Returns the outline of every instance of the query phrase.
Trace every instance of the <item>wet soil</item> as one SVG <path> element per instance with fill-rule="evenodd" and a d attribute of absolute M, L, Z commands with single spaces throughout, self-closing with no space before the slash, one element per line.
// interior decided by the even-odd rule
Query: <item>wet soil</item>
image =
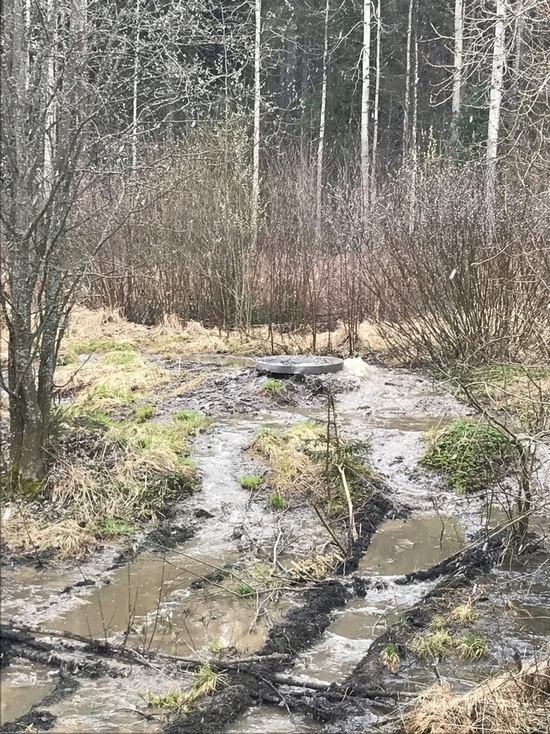
<path fill-rule="evenodd" d="M 417 375 L 366 365 L 360 375 L 348 370 L 333 377 L 285 381 L 282 393 L 273 395 L 264 390 L 265 380 L 240 361 L 206 355 L 180 362 L 162 362 L 171 369 L 172 381 L 157 401 L 159 421 L 181 409 L 198 410 L 214 418 L 209 430 L 197 438 L 192 450 L 203 488 L 174 508 L 170 518 L 137 537 L 130 549 L 106 546 L 81 565 L 68 563 L 39 569 L 14 563 L 3 571 L 2 620 L 77 634 L 142 650 L 145 657 L 159 653 L 219 664 L 222 676 L 216 691 L 183 716 L 165 723 L 163 710 L 148 707 L 140 693 L 157 694 L 189 689 L 193 675 L 169 664 L 116 663 L 117 677 L 78 675 L 78 690 L 61 692 L 59 702 L 41 698 L 55 690 L 58 668 L 16 658 L 3 671 L 3 732 L 22 720 L 55 731 L 113 731 L 190 733 L 305 732 L 321 729 L 326 732 L 363 732 L 392 709 L 401 691 L 417 690 L 434 681 L 433 667 L 408 654 L 407 664 L 394 674 L 381 661 L 381 652 L 391 639 L 405 654 L 412 633 L 426 628 L 432 615 L 474 593 L 483 633 L 495 640 L 495 612 L 511 601 L 510 618 L 500 624 L 501 651 L 475 668 L 454 659 L 448 673 L 462 680 L 477 680 L 517 651 L 528 656 L 546 638 L 548 598 L 547 555 L 533 567 L 490 570 L 497 560 L 489 545 L 479 544 L 470 554 L 461 552 L 488 525 L 486 501 L 481 495 L 465 498 L 449 492 L 435 476 L 418 469 L 424 431 L 465 413 L 464 407 L 442 389 Z M 264 568 L 325 552 L 332 539 L 314 512 L 305 503 L 277 513 L 261 495 L 241 489 L 239 475 L 265 473 L 265 467 L 245 451 L 259 427 L 280 427 L 311 418 L 326 419 L 326 389 L 333 392 L 342 435 L 371 442 L 372 464 L 379 474 L 368 502 L 355 511 L 360 537 L 353 547 L 352 558 L 324 579 L 274 588 L 265 582 Z M 287 675 L 332 686 L 329 690 L 280 684 L 275 677 Z M 406 634 L 400 620 L 409 621 Z"/>

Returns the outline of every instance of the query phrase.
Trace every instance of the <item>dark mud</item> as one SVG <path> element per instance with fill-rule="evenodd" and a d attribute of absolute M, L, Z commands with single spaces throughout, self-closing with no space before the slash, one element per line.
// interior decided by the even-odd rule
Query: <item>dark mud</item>
<path fill-rule="evenodd" d="M 169 389 L 176 397 L 166 398 L 159 406 L 160 413 L 170 413 L 182 407 L 200 412 L 207 416 L 215 416 L 219 417 L 240 414 L 248 414 L 272 409 L 277 406 L 287 408 L 305 405 L 310 406 L 316 401 L 315 396 L 317 392 L 312 390 L 304 379 L 299 376 L 281 379 L 281 389 L 272 391 L 264 389 L 268 378 L 257 373 L 255 369 L 240 369 L 229 372 L 218 365 L 214 364 L 188 362 L 169 365 L 173 374 L 182 372 L 180 377 L 174 376 Z"/>

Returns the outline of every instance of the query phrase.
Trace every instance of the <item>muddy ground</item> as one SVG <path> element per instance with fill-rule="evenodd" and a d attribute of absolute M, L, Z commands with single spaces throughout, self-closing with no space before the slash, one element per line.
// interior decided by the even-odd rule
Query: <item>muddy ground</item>
<path fill-rule="evenodd" d="M 202 355 L 172 361 L 153 355 L 149 359 L 169 370 L 170 379 L 155 396 L 155 420 L 164 421 L 179 410 L 196 410 L 212 419 L 208 428 L 193 441 L 192 453 L 200 479 L 200 489 L 172 507 L 166 518 L 141 530 L 131 543 L 105 543 L 78 562 L 21 563 L 16 554 L 4 558 L 2 592 L 2 732 L 21 732 L 29 725 L 52 732 L 166 732 L 170 734 L 351 732 L 399 730 L 399 711 L 440 676 L 462 691 L 502 667 L 534 656 L 550 642 L 550 559 L 542 544 L 518 560 L 504 556 L 505 534 L 493 535 L 492 528 L 505 518 L 503 489 L 466 497 L 450 492 L 439 478 L 419 468 L 425 432 L 468 412 L 459 401 L 423 376 L 352 361 L 337 377 L 284 380 L 282 389 L 270 393 L 248 359 Z M 353 510 L 358 534 L 345 563 L 336 561 L 320 572 L 315 561 L 334 552 L 334 539 L 308 501 L 299 498 L 282 508 L 271 505 L 269 486 L 251 492 L 238 483 L 243 475 L 266 476 L 267 464 L 246 449 L 261 428 L 283 428 L 308 419 L 327 419 L 327 390 L 334 396 L 338 427 L 343 437 L 370 442 L 373 473 L 369 495 Z M 448 623 L 455 639 L 474 634 L 489 642 L 485 655 L 469 661 L 454 653 L 440 659 L 422 657 L 411 651 L 418 636 L 428 634 L 432 621 L 467 603 L 475 610 L 468 624 Z M 183 697 L 197 685 L 196 669 L 208 663 L 210 690 L 176 711 L 164 705 L 170 695 Z M 532 524 L 544 541 L 549 523 L 543 512 Z"/>

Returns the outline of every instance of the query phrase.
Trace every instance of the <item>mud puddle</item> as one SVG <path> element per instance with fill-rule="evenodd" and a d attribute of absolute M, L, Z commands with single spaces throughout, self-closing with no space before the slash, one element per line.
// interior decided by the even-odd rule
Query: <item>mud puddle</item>
<path fill-rule="evenodd" d="M 55 684 L 56 672 L 49 668 L 23 659 L 17 659 L 12 662 L 9 667 L 3 668 L 0 674 L 2 693 L 0 704 L 0 723 L 13 720 L 25 714 L 33 704 L 40 702 L 43 698 L 53 691 Z"/>
<path fill-rule="evenodd" d="M 434 565 L 447 558 L 454 553 L 463 549 L 466 544 L 463 528 L 455 517 L 435 516 L 414 517 L 406 520 L 387 520 L 375 534 L 369 548 L 358 567 L 358 574 L 366 576 L 371 575 L 391 576 L 402 575 Z"/>
<path fill-rule="evenodd" d="M 320 731 L 321 725 L 310 718 L 300 714 L 288 712 L 275 707 L 256 707 L 251 709 L 225 730 L 226 734 L 307 734 L 311 732 Z"/>
<path fill-rule="evenodd" d="M 317 679 L 332 683 L 340 683 L 366 655 L 373 641 L 389 626 L 398 621 L 402 612 L 413 606 L 434 586 L 435 582 L 425 582 L 407 586 L 396 585 L 395 578 L 411 571 L 432 566 L 463 547 L 464 543 L 463 532 L 455 518 L 440 518 L 436 517 L 417 517 L 408 521 L 390 520 L 383 523 L 375 534 L 357 570 L 357 576 L 370 577 L 365 597 L 353 599 L 341 610 L 336 613 L 334 620 L 321 640 L 302 657 L 293 669 L 295 673 L 309 675 Z"/>

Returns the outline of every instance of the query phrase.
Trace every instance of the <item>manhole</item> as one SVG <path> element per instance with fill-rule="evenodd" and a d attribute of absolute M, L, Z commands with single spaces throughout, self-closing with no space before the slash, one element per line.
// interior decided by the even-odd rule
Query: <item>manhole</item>
<path fill-rule="evenodd" d="M 302 355 L 294 356 L 288 356 L 271 356 L 258 358 L 256 361 L 256 369 L 260 372 L 264 373 L 283 374 L 315 374 L 332 373 L 337 372 L 343 369 L 344 363 L 342 359 L 333 357 L 313 356 L 306 356 Z"/>

